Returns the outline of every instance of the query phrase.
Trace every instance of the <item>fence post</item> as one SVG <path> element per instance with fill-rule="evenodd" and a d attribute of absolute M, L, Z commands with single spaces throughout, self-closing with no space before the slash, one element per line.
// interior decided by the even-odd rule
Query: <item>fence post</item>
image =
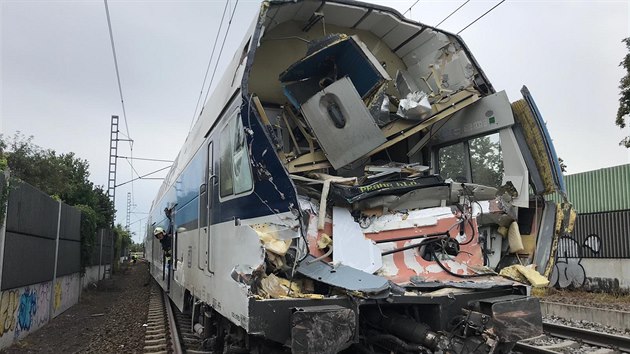
<path fill-rule="evenodd" d="M 4 180 L 0 179 L 2 183 L 0 186 L 0 195 L 3 195 L 6 189 L 7 200 L 1 201 L 4 205 L 0 207 L 1 210 L 4 206 L 4 215 L 0 215 L 1 218 L 0 223 L 0 290 L 2 281 L 3 269 L 4 252 L 6 237 L 6 229 L 8 210 L 8 194 L 11 192 L 8 190 L 9 186 L 9 180 L 10 174 L 7 168 L 4 172 Z"/>
<path fill-rule="evenodd" d="M 98 281 L 102 280 L 101 279 L 101 273 L 102 255 L 103 241 L 103 237 L 104 229 L 100 229 L 99 231 L 100 235 L 99 248 L 99 258 L 98 277 Z"/>
<path fill-rule="evenodd" d="M 53 276 L 50 294 L 48 323 L 53 317 L 54 306 L 55 294 L 55 290 L 57 273 L 58 253 L 59 249 L 60 231 L 61 220 L 62 202 L 58 200 L 58 219 L 55 246 L 55 258 L 53 272 Z"/>

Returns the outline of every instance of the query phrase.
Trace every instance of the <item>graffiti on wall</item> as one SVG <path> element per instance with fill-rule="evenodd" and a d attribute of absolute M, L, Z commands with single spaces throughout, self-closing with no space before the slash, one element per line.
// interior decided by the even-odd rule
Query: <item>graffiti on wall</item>
<path fill-rule="evenodd" d="M 582 287 L 585 283 L 587 278 L 585 269 L 581 264 L 582 258 L 585 250 L 589 250 L 595 254 L 599 253 L 601 249 L 601 238 L 597 235 L 592 234 L 587 237 L 581 245 L 573 238 L 567 235 L 563 236 L 559 239 L 557 251 L 557 256 L 550 280 L 550 285 L 560 288 L 577 288 Z"/>
<path fill-rule="evenodd" d="M 30 331 L 34 321 L 35 316 L 37 313 L 38 304 L 37 301 L 37 294 L 35 290 L 32 290 L 27 287 L 24 291 L 20 297 L 18 310 L 16 336 L 20 336 L 19 335 L 21 331 Z"/>
<path fill-rule="evenodd" d="M 62 291 L 62 286 L 61 282 L 56 282 L 55 285 L 54 294 L 54 298 L 53 307 L 55 311 L 58 310 L 61 305 L 62 295 L 63 289 Z"/>
<path fill-rule="evenodd" d="M 14 332 L 16 324 L 16 318 L 15 313 L 17 309 L 18 303 L 18 294 L 17 290 L 4 291 L 0 297 L 0 336 L 4 336 L 4 334 L 10 332 Z"/>

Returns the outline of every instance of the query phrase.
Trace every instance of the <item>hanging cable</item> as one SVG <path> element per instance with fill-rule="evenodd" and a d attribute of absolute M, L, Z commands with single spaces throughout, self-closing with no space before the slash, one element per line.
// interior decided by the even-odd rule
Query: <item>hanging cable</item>
<path fill-rule="evenodd" d="M 150 158 L 144 158 L 134 157 L 130 157 L 119 155 L 118 154 L 117 158 L 122 158 L 132 160 L 139 160 L 146 161 L 159 162 L 172 163 L 175 161 L 171 160 L 156 159 Z"/>
<path fill-rule="evenodd" d="M 197 116 L 197 112 L 201 99 L 208 75 L 209 71 L 216 48 L 216 47 L 221 30 L 223 26 L 224 19 L 228 8 L 229 0 L 226 0 L 225 6 L 223 12 L 219 28 L 216 35 L 211 53 L 211 55 L 209 59 L 204 77 L 200 91 L 200 92 L 192 118 L 190 123 L 189 132 L 192 128 L 194 123 Z"/>
<path fill-rule="evenodd" d="M 204 102 L 206 102 L 215 76 L 218 65 L 219 64 L 224 47 L 227 37 L 229 33 L 231 24 L 238 5 L 239 0 L 237 0 L 234 8 L 232 11 L 231 15 L 222 43 L 217 60 L 216 59 L 214 70 L 213 68 L 213 73 L 209 84 L 208 89 L 204 98 Z M 203 112 L 203 107 L 202 110 Z"/>
<path fill-rule="evenodd" d="M 504 2 L 506 1 L 504 0 L 502 0 L 494 6 L 483 14 L 470 23 L 458 32 L 457 33 L 458 35 L 476 22 L 492 11 Z"/>
<path fill-rule="evenodd" d="M 133 179 L 129 181 L 124 182 L 117 185 L 114 187 L 118 187 L 132 182 L 139 179 L 165 179 L 163 178 L 145 178 L 148 176 L 167 169 L 171 167 L 169 166 L 162 168 L 149 173 L 143 175 Z"/>
<path fill-rule="evenodd" d="M 128 119 L 126 113 L 124 98 L 121 82 L 120 76 L 120 72 L 116 53 L 110 14 L 108 5 L 107 0 L 104 0 L 104 3 L 110 41 L 114 63 L 121 104 L 125 124 L 126 134 L 122 133 L 128 140 L 130 148 L 130 155 L 133 161 L 133 140 L 130 135 L 128 123 Z M 135 170 L 131 161 L 130 164 L 132 169 L 131 173 L 132 179 L 131 189 L 132 205 L 133 203 L 134 194 L 133 175 L 133 170 Z"/>
<path fill-rule="evenodd" d="M 105 9 L 107 22 L 108 26 L 110 40 L 114 62 L 117 81 L 120 97 L 123 115 L 124 120 L 125 122 L 126 134 L 122 133 L 129 139 L 130 148 L 133 144 L 133 141 L 130 136 L 129 131 L 128 124 L 124 102 L 124 98 L 122 88 L 119 69 L 115 47 L 112 28 L 109 10 L 107 0 L 104 0 Z"/>
<path fill-rule="evenodd" d="M 457 12 L 471 0 L 466 0 L 465 2 L 452 12 L 437 24 L 436 23 L 435 27 L 438 27 L 449 18 L 454 14 Z"/>
<path fill-rule="evenodd" d="M 410 12 L 415 5 L 419 3 L 418 2 L 421 0 L 416 0 L 403 14 L 404 17 L 407 13 L 411 13 Z"/>

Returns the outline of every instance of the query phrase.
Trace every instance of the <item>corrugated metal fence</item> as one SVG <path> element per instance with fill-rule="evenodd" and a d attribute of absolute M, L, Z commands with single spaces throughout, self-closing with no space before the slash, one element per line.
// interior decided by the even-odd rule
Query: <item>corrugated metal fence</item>
<path fill-rule="evenodd" d="M 630 164 L 627 164 L 565 176 L 568 198 L 578 213 L 574 231 L 571 235 L 572 240 L 566 239 L 559 244 L 558 255 L 570 258 L 630 258 Z M 558 194 L 553 194 L 550 198 L 557 202 L 562 201 Z"/>
<path fill-rule="evenodd" d="M 564 176 L 569 200 L 573 205 L 577 212 L 581 214 L 625 210 L 630 210 L 630 164 L 626 164 L 597 170 Z M 551 199 L 557 202 L 561 202 L 560 196 L 556 194 L 552 194 Z"/>
<path fill-rule="evenodd" d="M 579 214 L 577 217 L 575 228 L 570 237 L 576 242 L 570 245 L 564 241 L 560 243 L 558 251 L 558 256 L 565 256 L 569 258 L 630 258 L 630 210 L 618 211 L 584 214 Z"/>

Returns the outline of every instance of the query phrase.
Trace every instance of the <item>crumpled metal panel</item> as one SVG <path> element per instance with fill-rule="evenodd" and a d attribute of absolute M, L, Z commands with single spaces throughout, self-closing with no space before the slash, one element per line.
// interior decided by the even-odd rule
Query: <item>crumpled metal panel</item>
<path fill-rule="evenodd" d="M 336 170 L 357 160 L 387 141 L 384 135 L 373 119 L 350 79 L 346 77 L 337 81 L 319 92 L 302 105 L 302 112 L 328 159 Z M 341 121 L 337 123 L 336 118 Z"/>
<path fill-rule="evenodd" d="M 348 347 L 353 341 L 357 328 L 357 317 L 355 312 L 351 309 L 333 305 L 328 306 L 315 306 L 296 309 L 291 318 L 292 329 L 291 334 L 291 345 L 292 353 L 297 354 L 317 353 L 325 354 L 329 353 L 334 354 Z"/>
<path fill-rule="evenodd" d="M 537 336 L 542 334 L 542 317 L 539 300 L 537 298 L 514 295 L 509 295 L 480 301 L 482 312 L 486 313 L 492 316 L 492 326 L 500 338 L 508 342 L 516 342 L 520 340 Z"/>
<path fill-rule="evenodd" d="M 389 287 L 388 280 L 382 277 L 373 275 L 351 267 L 343 265 L 333 266 L 321 261 L 313 261 L 316 257 L 309 255 L 296 268 L 297 272 L 312 279 L 337 287 L 353 291 L 358 291 L 373 294 L 384 293 Z"/>

